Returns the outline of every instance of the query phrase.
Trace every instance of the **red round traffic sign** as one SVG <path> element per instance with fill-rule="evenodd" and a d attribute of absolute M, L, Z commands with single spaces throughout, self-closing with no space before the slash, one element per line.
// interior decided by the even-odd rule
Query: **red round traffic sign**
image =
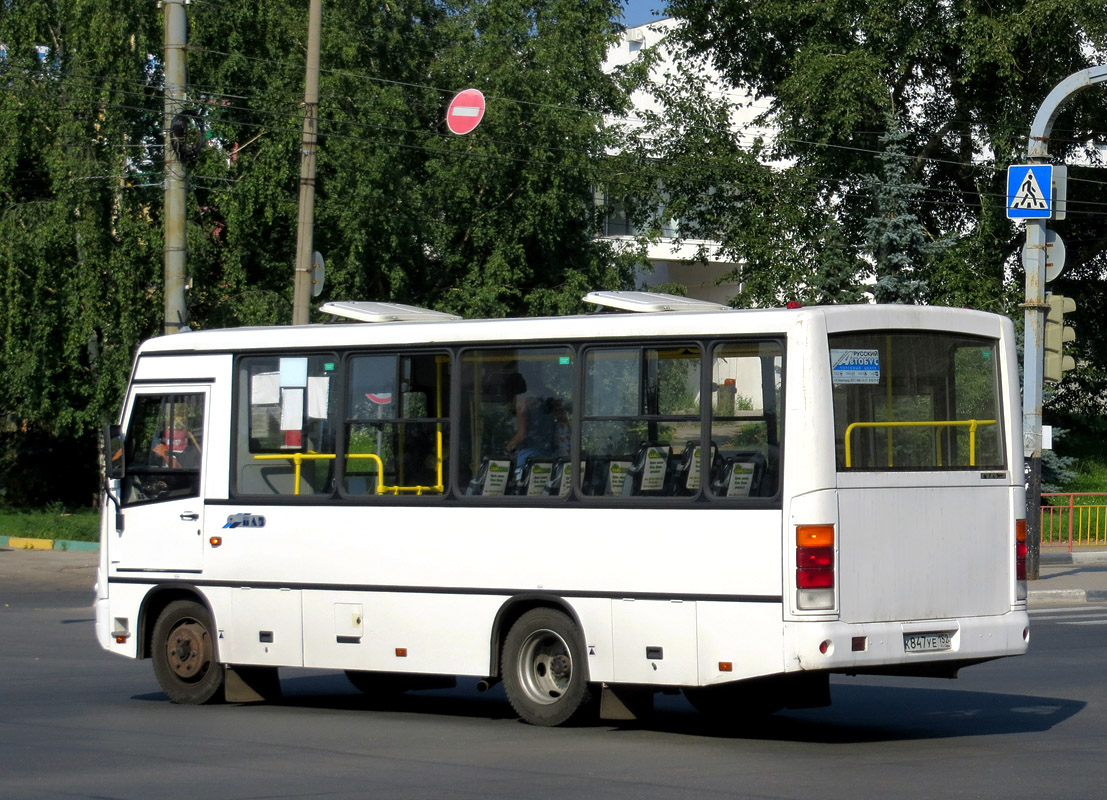
<path fill-rule="evenodd" d="M 473 89 L 467 89 L 458 93 L 449 104 L 446 117 L 447 127 L 453 134 L 462 135 L 472 132 L 482 120 L 485 110 L 485 98 L 479 90 Z"/>

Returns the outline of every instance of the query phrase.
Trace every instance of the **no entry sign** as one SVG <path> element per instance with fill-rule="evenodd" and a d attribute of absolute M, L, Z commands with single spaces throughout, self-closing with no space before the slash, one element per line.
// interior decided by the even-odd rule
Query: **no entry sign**
<path fill-rule="evenodd" d="M 485 112 L 485 98 L 479 90 L 473 89 L 467 89 L 458 93 L 452 100 L 449 105 L 446 117 L 447 127 L 453 134 L 462 135 L 472 132 L 480 122 Z"/>

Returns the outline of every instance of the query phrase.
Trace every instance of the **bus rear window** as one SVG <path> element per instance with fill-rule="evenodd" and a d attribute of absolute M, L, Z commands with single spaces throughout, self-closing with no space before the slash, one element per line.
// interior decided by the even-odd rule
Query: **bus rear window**
<path fill-rule="evenodd" d="M 908 331 L 873 331 L 830 335 L 829 340 L 832 379 L 837 468 L 842 471 L 1006 469 L 999 373 L 997 340 L 951 333 Z"/>

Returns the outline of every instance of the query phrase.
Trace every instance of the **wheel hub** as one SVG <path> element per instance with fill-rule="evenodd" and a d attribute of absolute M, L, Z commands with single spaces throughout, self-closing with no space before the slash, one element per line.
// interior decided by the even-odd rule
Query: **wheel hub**
<path fill-rule="evenodd" d="M 519 670 L 520 683 L 528 696 L 535 702 L 542 704 L 551 704 L 561 698 L 571 683 L 573 666 L 567 643 L 556 633 L 550 630 L 542 630 L 535 632 L 527 638 L 522 648 Z"/>
<path fill-rule="evenodd" d="M 166 644 L 167 660 L 171 669 L 178 678 L 189 681 L 198 679 L 203 675 L 211 659 L 211 646 L 207 630 L 200 624 L 192 622 L 181 624 L 171 632 Z"/>

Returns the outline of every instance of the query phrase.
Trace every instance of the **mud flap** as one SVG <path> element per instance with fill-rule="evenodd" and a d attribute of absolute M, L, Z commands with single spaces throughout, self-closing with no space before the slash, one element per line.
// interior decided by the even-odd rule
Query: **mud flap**
<path fill-rule="evenodd" d="M 616 720 L 635 720 L 649 714 L 653 709 L 653 690 L 636 687 L 620 686 L 611 686 L 603 683 L 601 694 L 599 715 L 601 719 Z"/>
<path fill-rule="evenodd" d="M 278 669 L 274 667 L 250 667 L 226 665 L 224 692 L 226 703 L 253 703 L 279 700 L 282 695 L 279 679 Z"/>

